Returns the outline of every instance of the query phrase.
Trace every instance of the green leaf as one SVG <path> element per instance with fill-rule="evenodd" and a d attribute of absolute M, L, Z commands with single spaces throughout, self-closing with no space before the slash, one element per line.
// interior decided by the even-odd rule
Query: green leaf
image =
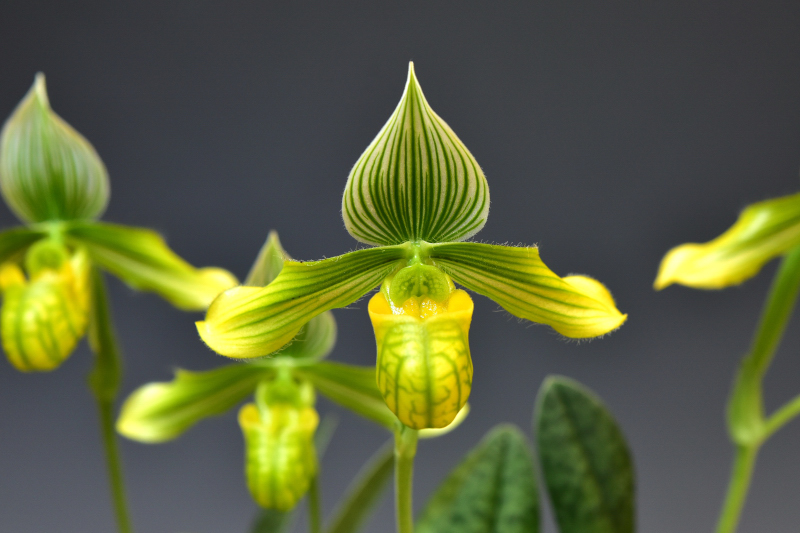
<path fill-rule="evenodd" d="M 147 384 L 134 391 L 123 404 L 116 428 L 120 434 L 137 441 L 151 443 L 163 442 L 176 438 L 202 419 L 225 413 L 252 394 L 260 380 L 273 374 L 274 370 L 263 366 L 239 364 L 202 372 L 192 372 L 178 369 L 174 381 Z"/>
<path fill-rule="evenodd" d="M 319 393 L 348 409 L 391 430 L 395 428 L 398 422 L 394 414 L 389 410 L 376 386 L 374 367 L 362 367 L 323 361 L 311 365 L 298 367 L 294 370 L 295 374 L 311 382 Z"/>
<path fill-rule="evenodd" d="M 537 247 L 514 247 L 474 243 L 446 243 L 430 245 L 430 256 L 436 266 L 442 269 L 456 281 L 467 288 L 492 299 L 513 315 L 550 326 L 562 335 L 573 338 L 587 338 L 605 334 L 619 327 L 628 318 L 618 310 L 610 293 L 601 283 L 584 276 L 572 276 L 560 278 L 542 262 Z"/>
<path fill-rule="evenodd" d="M 84 246 L 95 263 L 121 279 L 135 289 L 155 292 L 180 309 L 189 310 L 201 310 L 206 308 L 216 296 L 237 283 L 232 274 L 220 268 L 195 268 L 175 254 L 158 234 L 152 230 L 105 223 L 76 221 L 67 224 L 65 234 L 69 243 L 75 246 Z"/>
<path fill-rule="evenodd" d="M 328 528 L 326 533 L 355 533 L 359 530 L 381 499 L 387 484 L 392 477 L 394 466 L 394 442 L 389 442 L 376 452 L 370 460 L 364 465 L 347 491 Z"/>
<path fill-rule="evenodd" d="M 561 533 L 633 533 L 635 527 L 634 504 L 634 475 L 632 461 L 627 444 L 615 420 L 602 403 L 593 393 L 575 381 L 562 377 L 548 377 L 538 395 L 535 421 L 538 439 L 538 447 L 543 474 Z"/>
<path fill-rule="evenodd" d="M 476 160 L 451 129 L 429 106 L 416 79 L 412 62 L 403 96 L 391 117 L 356 163 L 349 176 L 342 202 L 342 212 L 346 227 L 353 237 L 364 243 L 380 245 L 397 244 L 408 241 L 445 242 L 463 240 L 477 233 L 484 225 L 489 211 L 489 190 L 485 177 Z"/>
<path fill-rule="evenodd" d="M 451 473 L 429 501 L 422 513 L 415 529 L 416 533 L 536 533 L 539 529 L 539 517 L 538 496 L 532 456 L 528 442 L 516 427 L 503 425 L 497 427 L 488 434 Z"/>
<path fill-rule="evenodd" d="M 247 286 L 253 286 L 264 287 L 273 281 L 278 275 L 282 269 L 284 262 L 292 259 L 282 247 L 277 232 L 273 230 L 269 232 L 266 242 L 262 247 L 243 284 Z"/>
<path fill-rule="evenodd" d="M 325 357 L 335 346 L 337 330 L 336 323 L 332 313 L 327 311 L 310 320 L 307 324 L 303 326 L 290 343 L 282 348 L 279 354 L 284 357 L 303 358 L 311 359 Z M 243 285 L 263 287 L 274 281 L 282 269 L 284 262 L 292 259 L 282 247 L 277 232 L 273 230 L 262 247 Z"/>
<path fill-rule="evenodd" d="M 309 320 L 325 311 L 353 303 L 375 287 L 395 269 L 408 252 L 408 245 L 359 250 L 325 260 L 303 263 L 287 261 L 277 278 L 265 288 L 237 287 L 220 295 L 209 308 L 205 321 L 197 323 L 200 336 L 216 353 L 235 358 L 248 358 L 264 356 L 273 353 L 289 342 Z"/>
<path fill-rule="evenodd" d="M 719 289 L 738 284 L 757 274 L 765 263 L 800 244 L 800 193 L 761 202 L 748 206 L 741 214 L 735 224 L 717 238 L 705 244 L 687 243 L 674 248 L 667 253 L 663 259 L 654 286 L 658 290 L 675 283 L 699 289 Z"/>
<path fill-rule="evenodd" d="M 13 260 L 19 257 L 33 244 L 39 240 L 47 236 L 46 232 L 32 228 L 20 227 L 16 227 L 0 232 L 0 264 Z"/>
<path fill-rule="evenodd" d="M 0 135 L 0 188 L 7 204 L 21 220 L 29 223 L 51 220 L 91 219 L 99 216 L 105 209 L 109 194 L 108 174 L 102 160 L 88 141 L 51 110 L 46 90 L 44 74 L 38 73 L 32 87 L 6 123 Z"/>

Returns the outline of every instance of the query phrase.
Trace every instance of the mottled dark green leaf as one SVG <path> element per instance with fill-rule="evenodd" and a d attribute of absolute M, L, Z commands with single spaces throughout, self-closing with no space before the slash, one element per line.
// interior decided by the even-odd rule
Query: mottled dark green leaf
<path fill-rule="evenodd" d="M 518 429 L 512 426 L 498 426 L 475 448 L 449 476 L 429 501 L 416 526 L 416 533 L 536 533 L 539 529 L 539 516 L 538 497 L 532 456 L 528 442 Z"/>
<path fill-rule="evenodd" d="M 633 533 L 635 528 L 634 491 L 634 471 L 628 446 L 615 420 L 599 399 L 590 391 L 575 381 L 561 377 L 549 377 L 542 386 L 537 401 L 536 425 L 540 458 L 543 474 L 561 533 Z"/>

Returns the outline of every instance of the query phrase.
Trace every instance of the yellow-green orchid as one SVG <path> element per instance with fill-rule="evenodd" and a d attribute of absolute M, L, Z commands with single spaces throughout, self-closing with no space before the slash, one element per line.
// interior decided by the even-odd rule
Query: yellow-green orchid
<path fill-rule="evenodd" d="M 309 321 L 291 343 L 272 358 L 249 360 L 201 372 L 178 370 L 173 381 L 146 384 L 134 391 L 124 402 L 117 424 L 117 431 L 130 439 L 147 443 L 161 443 L 177 438 L 203 419 L 229 411 L 255 392 L 255 402 L 246 404 L 239 412 L 239 420 L 245 440 L 245 472 L 248 486 L 255 501 L 264 508 L 288 511 L 306 493 L 316 472 L 316 452 L 312 441 L 319 418 L 313 406 L 316 392 L 391 431 L 399 428 L 398 420 L 385 404 L 375 382 L 375 368 L 346 365 L 323 360 L 333 348 L 336 338 L 336 324 L 331 312 L 324 312 Z M 269 235 L 245 281 L 246 286 L 266 286 L 276 278 L 289 256 L 282 248 L 277 233 L 273 231 Z M 419 431 L 419 438 L 435 438 L 456 428 L 467 415 L 470 408 L 467 404 L 451 424 L 444 428 Z"/>
<path fill-rule="evenodd" d="M 245 470 L 248 487 L 255 501 L 263 507 L 285 512 L 291 510 L 308 490 L 311 482 L 317 471 L 317 461 L 313 438 L 319 422 L 319 416 L 314 408 L 315 398 L 313 387 L 307 382 L 297 384 L 288 372 L 283 372 L 273 381 L 262 382 L 256 392 L 256 403 L 245 404 L 239 412 L 239 423 L 242 429 L 246 446 Z"/>
<path fill-rule="evenodd" d="M 664 256 L 654 285 L 656 289 L 662 289 L 674 283 L 701 289 L 719 289 L 738 284 L 756 275 L 763 265 L 770 260 L 784 254 L 800 244 L 800 193 L 751 204 L 743 211 L 735 224 L 718 237 L 705 244 L 688 243 L 675 247 Z"/>
<path fill-rule="evenodd" d="M 455 287 L 454 282 L 494 300 L 513 315 L 547 325 L 570 338 L 598 337 L 619 327 L 625 320 L 605 286 L 585 276 L 558 277 L 541 261 L 537 247 L 514 247 L 465 242 L 485 225 L 489 208 L 488 184 L 476 160 L 445 122 L 431 110 L 417 82 L 412 63 L 403 96 L 394 113 L 351 170 L 343 196 L 342 211 L 345 225 L 352 236 L 371 247 L 320 261 L 287 263 L 275 281 L 265 288 L 237 287 L 224 293 L 214 301 L 198 328 L 203 341 L 220 354 L 234 358 L 253 358 L 271 354 L 290 341 L 304 324 L 321 312 L 351 304 L 380 284 L 382 288 L 369 305 L 378 344 L 378 385 L 388 405 L 404 425 L 416 429 L 444 426 L 451 422 L 469 397 L 473 373 L 467 337 L 472 310 L 471 297 Z"/>
<path fill-rule="evenodd" d="M 105 209 L 109 195 L 109 180 L 104 164 L 90 143 L 50 109 L 43 74 L 38 74 L 31 89 L 5 124 L 0 135 L 0 190 L 10 209 L 27 225 L 0 232 L 0 285 L 4 299 L 0 323 L 3 348 L 10 362 L 21 371 L 47 371 L 57 367 L 67 358 L 86 331 L 90 313 L 90 270 L 96 265 L 114 274 L 133 287 L 156 292 L 178 307 L 187 310 L 203 310 L 221 291 L 236 284 L 236 279 L 228 272 L 219 268 L 196 269 L 172 252 L 160 236 L 149 230 L 99 222 L 95 220 Z M 23 267 L 30 279 L 26 280 Z"/>

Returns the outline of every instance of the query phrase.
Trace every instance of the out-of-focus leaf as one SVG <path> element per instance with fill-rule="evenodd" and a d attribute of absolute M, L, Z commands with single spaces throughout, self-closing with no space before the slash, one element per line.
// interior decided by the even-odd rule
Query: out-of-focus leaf
<path fill-rule="evenodd" d="M 189 310 L 204 310 L 221 292 L 237 284 L 236 278 L 224 269 L 212 267 L 197 269 L 182 259 L 170 249 L 160 235 L 151 230 L 105 223 L 73 221 L 66 226 L 66 237 L 71 244 L 85 247 L 94 262 L 136 289 L 155 292 L 180 309 Z"/>
<path fill-rule="evenodd" d="M 380 501 L 388 482 L 392 476 L 394 465 L 394 442 L 389 442 L 376 452 L 373 456 L 362 468 L 349 488 L 333 518 L 330 525 L 327 529 L 327 533 L 354 533 L 358 531 Z"/>
<path fill-rule="evenodd" d="M 512 426 L 499 426 L 488 434 L 450 474 L 443 484 L 436 491 L 422 513 L 415 529 L 416 533 L 536 533 L 539 529 L 539 516 L 538 497 L 532 456 L 528 442 L 518 429 Z"/>
<path fill-rule="evenodd" d="M 133 392 L 123 404 L 117 424 L 117 431 L 130 439 L 151 443 L 162 442 L 176 438 L 202 419 L 224 413 L 237 405 L 254 391 L 259 381 L 273 374 L 275 370 L 264 366 L 237 364 L 202 372 L 193 372 L 177 369 L 175 378 L 172 382 L 146 384 Z"/>
<path fill-rule="evenodd" d="M 538 447 L 543 474 L 561 533 L 633 533 L 635 528 L 634 503 L 634 475 L 631 457 L 625 440 L 616 422 L 600 400 L 590 391 L 575 381 L 562 377 L 549 377 L 543 384 L 538 396 L 535 422 L 537 431 Z"/>

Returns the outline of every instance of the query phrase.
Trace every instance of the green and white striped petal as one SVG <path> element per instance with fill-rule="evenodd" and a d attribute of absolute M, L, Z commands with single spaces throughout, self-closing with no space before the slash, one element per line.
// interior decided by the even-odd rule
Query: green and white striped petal
<path fill-rule="evenodd" d="M 213 350 L 222 355 L 241 359 L 269 355 L 290 342 L 303 325 L 322 312 L 351 304 L 381 283 L 409 254 L 409 245 L 365 249 L 320 261 L 302 262 L 287 261 L 277 278 L 265 288 L 239 286 L 224 292 L 209 307 L 205 321 L 197 323 L 200 336 Z"/>
<path fill-rule="evenodd" d="M 451 129 L 429 106 L 416 79 L 412 63 L 409 67 L 408 80 L 401 100 L 391 117 L 356 163 L 349 176 L 342 201 L 342 212 L 346 227 L 352 236 L 362 242 L 375 245 L 399 244 L 408 241 L 449 242 L 467 239 L 482 229 L 489 212 L 489 191 L 485 177 L 476 160 Z"/>
<path fill-rule="evenodd" d="M 204 310 L 222 292 L 238 283 L 236 278 L 224 269 L 212 267 L 198 269 L 189 264 L 172 251 L 160 235 L 152 230 L 105 223 L 85 221 L 74 221 L 65 225 L 65 237 L 70 244 L 85 247 L 94 263 L 118 277 L 135 289 L 155 292 L 180 309 L 189 310 Z"/>
<path fill-rule="evenodd" d="M 6 123 L 0 135 L 0 189 L 8 205 L 20 219 L 28 223 L 52 220 L 91 219 L 98 217 L 105 209 L 109 195 L 109 181 L 105 166 L 93 147 L 84 137 L 51 110 L 47 94 L 44 75 L 40 73 L 36 77 L 33 86 Z"/>
<path fill-rule="evenodd" d="M 540 259 L 538 249 L 534 247 L 513 247 L 474 243 L 445 243 L 431 245 L 430 258 L 456 282 L 495 301 L 513 315 L 550 326 L 562 335 L 572 338 L 584 338 L 600 336 L 616 329 L 628 318 L 618 310 L 610 293 L 600 282 L 584 276 L 572 276 L 561 278 L 551 271 Z"/>

